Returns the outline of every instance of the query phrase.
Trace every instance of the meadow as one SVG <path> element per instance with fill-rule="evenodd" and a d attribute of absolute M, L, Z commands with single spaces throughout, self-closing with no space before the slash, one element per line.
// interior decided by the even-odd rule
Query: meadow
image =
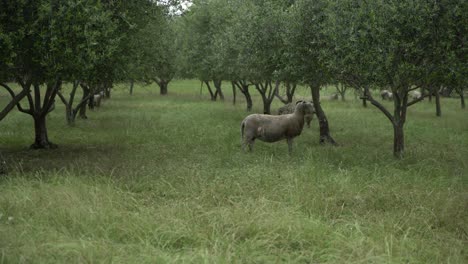
<path fill-rule="evenodd" d="M 319 145 L 318 125 L 315 119 L 294 142 L 293 154 L 288 155 L 286 141 L 271 144 L 256 142 L 253 153 L 242 153 L 240 146 L 240 123 L 247 114 L 241 93 L 235 106 L 231 101 L 230 85 L 224 84 L 226 102 L 211 102 L 205 89 L 200 96 L 200 83 L 195 81 L 174 81 L 169 86 L 169 96 L 160 96 L 156 87 L 136 85 L 133 96 L 128 95 L 128 84 L 116 85 L 111 99 L 104 101 L 100 109 L 88 112 L 88 120 L 78 120 L 73 128 L 66 124 L 63 106 L 60 102 L 48 118 L 49 138 L 60 147 L 55 150 L 29 150 L 34 134 L 32 118 L 15 110 L 0 123 L 0 150 L 9 172 L 0 176 L 0 263 L 468 263 L 468 111 L 460 109 L 459 100 L 444 98 L 442 102 L 443 117 L 435 117 L 435 104 L 425 101 L 410 107 L 406 127 L 406 156 L 399 160 L 393 158 L 393 132 L 390 122 L 373 106 L 363 107 L 349 90 L 346 102 L 326 100 L 333 88 L 325 89 L 322 105 L 328 117 L 332 133 L 339 147 Z M 262 106 L 257 92 L 252 89 L 254 97 L 254 112 L 261 112 Z M 308 96 L 308 89 L 300 89 L 298 97 Z M 281 104 L 275 99 L 272 109 L 277 109 Z"/>

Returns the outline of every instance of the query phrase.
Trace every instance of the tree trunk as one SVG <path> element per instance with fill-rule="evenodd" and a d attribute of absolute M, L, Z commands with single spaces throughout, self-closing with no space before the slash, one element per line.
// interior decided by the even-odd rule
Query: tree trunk
<path fill-rule="evenodd" d="M 247 110 L 249 113 L 252 109 L 253 104 L 251 96 L 249 90 L 249 84 L 247 84 L 247 82 L 240 80 L 242 81 L 233 81 L 232 84 L 234 84 L 241 92 L 245 97 L 247 106 Z"/>
<path fill-rule="evenodd" d="M 337 144 L 333 138 L 331 137 L 327 118 L 320 104 L 320 87 L 317 85 L 311 85 L 310 88 L 311 88 L 312 98 L 317 117 L 319 122 L 320 132 L 320 144 L 322 144 L 329 143 L 333 145 L 337 145 Z"/>
<path fill-rule="evenodd" d="M 80 107 L 79 112 L 79 117 L 82 119 L 87 119 L 86 111 L 87 107 L 86 104 L 84 104 Z"/>
<path fill-rule="evenodd" d="M 81 101 L 86 100 L 86 99 L 89 95 L 90 94 L 90 90 L 88 86 L 84 83 L 80 83 L 81 88 L 82 86 L 83 93 Z M 87 103 L 85 102 L 84 102 L 79 109 L 79 115 L 81 119 L 87 119 L 86 112 L 87 107 Z"/>
<path fill-rule="evenodd" d="M 394 156 L 397 158 L 402 158 L 404 153 L 404 132 L 403 128 L 406 121 L 406 116 L 408 104 L 408 88 L 399 94 L 397 90 L 393 89 L 392 88 L 394 96 L 394 113 L 392 122 L 394 129 Z"/>
<path fill-rule="evenodd" d="M 277 81 L 275 91 L 275 96 L 284 104 L 292 103 L 294 94 L 296 89 L 297 85 L 296 83 L 292 83 L 288 81 L 285 82 L 286 94 L 286 98 L 283 98 L 279 93 L 279 81 Z"/>
<path fill-rule="evenodd" d="M 134 82 L 133 78 L 131 81 L 130 79 L 130 95 L 133 95 Z"/>
<path fill-rule="evenodd" d="M 403 156 L 404 150 L 404 131 L 403 129 L 404 123 L 400 121 L 401 122 L 395 122 L 393 123 L 394 133 L 394 155 L 396 158 L 400 158 Z"/>
<path fill-rule="evenodd" d="M 210 100 L 212 101 L 216 101 L 217 96 L 215 92 L 214 94 L 213 91 L 211 88 L 209 81 L 204 81 L 204 83 L 205 83 L 210 94 L 210 98 L 211 96 Z"/>
<path fill-rule="evenodd" d="M 168 91 L 168 84 L 169 82 L 165 80 L 162 80 L 158 82 L 158 84 L 160 88 L 160 95 L 167 95 Z"/>
<path fill-rule="evenodd" d="M 224 95 L 221 89 L 222 83 L 222 81 L 220 80 L 213 80 L 214 85 L 216 89 L 216 91 L 219 96 L 221 101 L 224 101 Z"/>
<path fill-rule="evenodd" d="M 248 87 L 247 87 L 245 92 L 243 92 L 244 95 L 246 99 L 247 106 L 247 110 L 248 112 L 252 111 L 253 104 L 251 96 L 249 92 Z"/>
<path fill-rule="evenodd" d="M 261 95 L 263 103 L 264 113 L 265 114 L 271 114 L 271 104 L 273 100 L 278 89 L 279 83 L 277 81 L 274 89 L 270 81 L 265 81 L 265 83 L 258 83 L 254 85 L 257 90 Z"/>
<path fill-rule="evenodd" d="M 286 91 L 287 99 L 288 103 L 292 103 L 295 92 L 297 85 L 296 83 L 291 84 L 290 82 L 286 82 Z"/>
<path fill-rule="evenodd" d="M 66 120 L 68 125 L 72 126 L 74 125 L 75 117 L 75 116 L 73 112 L 72 106 L 68 104 L 65 105 L 65 110 Z"/>
<path fill-rule="evenodd" d="M 94 104 L 95 106 L 94 100 L 94 96 L 91 96 L 88 100 L 88 108 L 92 110 L 94 110 Z"/>
<path fill-rule="evenodd" d="M 49 141 L 47 133 L 46 120 L 45 116 L 44 116 L 40 114 L 37 114 L 33 116 L 34 120 L 35 132 L 35 140 L 33 144 L 31 146 L 32 149 L 50 149 L 57 148 L 57 145 Z"/>
<path fill-rule="evenodd" d="M 367 108 L 367 100 L 366 99 L 362 99 L 362 103 L 363 107 Z"/>
<path fill-rule="evenodd" d="M 55 102 L 55 98 L 61 86 L 61 80 L 57 79 L 54 83 L 48 83 L 46 86 L 46 90 L 43 96 L 43 101 L 42 103 L 40 92 L 40 87 L 39 83 L 33 83 L 34 91 L 34 100 L 30 100 L 30 108 L 35 110 L 29 114 L 33 117 L 35 130 L 35 140 L 31 147 L 31 148 L 36 149 L 47 149 L 56 148 L 57 146 L 49 141 L 47 133 L 46 121 L 46 117 L 48 113 L 52 110 Z"/>
<path fill-rule="evenodd" d="M 264 103 L 264 114 L 271 114 L 271 102 L 273 101 L 265 100 Z"/>
<path fill-rule="evenodd" d="M 464 109 L 466 108 L 465 104 L 464 93 L 463 89 L 459 88 L 460 89 L 456 89 L 456 90 L 460 97 L 461 107 L 463 109 Z"/>
<path fill-rule="evenodd" d="M 336 84 L 336 89 L 341 98 L 341 101 L 345 101 L 345 96 L 346 90 L 347 88 L 342 84 L 341 83 L 341 88 L 339 83 Z"/>
<path fill-rule="evenodd" d="M 440 96 L 439 91 L 436 89 L 434 89 L 435 96 L 436 102 L 436 116 L 440 117 L 442 113 L 441 113 Z"/>
<path fill-rule="evenodd" d="M 234 83 L 235 82 L 231 82 L 232 86 L 233 98 L 233 105 L 237 104 L 236 103 L 236 87 Z"/>

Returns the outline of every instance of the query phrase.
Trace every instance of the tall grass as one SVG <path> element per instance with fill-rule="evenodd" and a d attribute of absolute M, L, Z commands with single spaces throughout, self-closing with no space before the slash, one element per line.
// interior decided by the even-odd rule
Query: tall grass
<path fill-rule="evenodd" d="M 57 150 L 33 151 L 27 148 L 34 138 L 32 118 L 15 111 L 0 123 L 0 145 L 9 170 L 8 175 L 0 175 L 0 263 L 181 263 L 261 263 L 280 262 L 303 263 L 462 263 L 468 262 L 468 127 L 467 112 L 460 110 L 457 100 L 443 99 L 443 118 L 436 118 L 433 104 L 423 102 L 411 108 L 405 130 L 407 152 L 402 160 L 392 159 L 392 127 L 382 114 L 371 107 L 365 110 L 351 94 L 346 102 L 323 100 L 323 106 L 328 116 L 333 135 L 340 144 L 339 148 L 318 145 L 318 126 L 316 122 L 296 139 L 292 155 L 288 155 L 286 142 L 271 144 L 257 142 L 252 153 L 241 153 L 239 123 L 246 115 L 244 103 L 239 94 L 235 107 L 230 101 L 230 87 L 225 83 L 227 102 L 210 102 L 205 91 L 200 95 L 200 83 L 192 81 L 178 81 L 171 84 L 168 96 L 162 97 L 154 86 L 137 86 L 132 97 L 124 85 L 117 86 L 111 100 L 106 100 L 98 111 L 88 113 L 88 120 L 78 120 L 75 127 L 66 126 L 63 107 L 59 104 L 48 120 L 50 139 L 61 147 Z M 259 97 L 255 97 L 254 110 L 260 113 L 262 108 Z M 308 89 L 300 89 L 298 97 L 308 97 Z"/>

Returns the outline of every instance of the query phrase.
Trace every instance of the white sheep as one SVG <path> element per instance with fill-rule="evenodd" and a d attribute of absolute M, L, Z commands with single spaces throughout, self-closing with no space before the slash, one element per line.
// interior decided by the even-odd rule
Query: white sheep
<path fill-rule="evenodd" d="M 419 91 L 413 91 L 410 93 L 410 97 L 414 100 L 420 99 L 422 97 L 422 93 Z"/>
<path fill-rule="evenodd" d="M 393 93 L 388 90 L 382 90 L 380 94 L 382 98 L 382 100 L 389 100 L 389 101 L 393 100 Z"/>
<path fill-rule="evenodd" d="M 333 94 L 329 96 L 329 100 L 333 100 L 332 101 L 340 99 L 339 98 L 339 97 L 338 93 L 333 93 Z"/>
<path fill-rule="evenodd" d="M 99 107 L 100 107 L 101 103 L 102 96 L 98 93 L 99 94 L 94 94 L 93 99 L 94 106 Z"/>
<path fill-rule="evenodd" d="M 278 115 L 281 115 L 294 113 L 296 106 L 297 105 L 293 103 L 289 103 L 283 106 L 278 109 Z M 304 119 L 306 123 L 308 128 L 310 128 L 310 124 L 313 119 L 313 117 L 315 113 L 315 108 L 311 114 L 306 114 L 304 117 Z M 313 105 L 312 101 L 308 101 L 312 104 L 313 107 Z"/>
<path fill-rule="evenodd" d="M 255 139 L 258 139 L 265 142 L 275 142 L 283 139 L 287 139 L 289 153 L 292 153 L 292 147 L 293 139 L 301 134 L 304 124 L 304 116 L 307 114 L 312 114 L 314 111 L 313 105 L 309 102 L 301 101 L 297 101 L 294 113 L 283 115 L 275 115 L 251 114 L 244 119 L 241 124 L 241 139 L 242 149 L 245 150 L 246 143 L 249 147 L 249 151 L 252 151 Z"/>

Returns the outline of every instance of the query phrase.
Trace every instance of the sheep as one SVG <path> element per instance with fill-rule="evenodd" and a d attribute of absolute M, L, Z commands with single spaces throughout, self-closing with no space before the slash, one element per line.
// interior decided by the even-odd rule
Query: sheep
<path fill-rule="evenodd" d="M 393 100 L 393 93 L 388 90 L 382 90 L 380 94 L 382 98 L 382 100 L 389 100 L 389 101 Z"/>
<path fill-rule="evenodd" d="M 420 99 L 422 96 L 421 92 L 419 91 L 412 91 L 410 94 L 411 98 L 414 100 Z"/>
<path fill-rule="evenodd" d="M 334 101 L 332 100 L 338 100 L 339 98 L 339 97 L 338 93 L 332 93 L 334 94 L 330 95 L 329 100 L 330 100 Z"/>
<path fill-rule="evenodd" d="M 94 100 L 93 99 L 94 106 L 99 107 L 100 107 L 101 101 L 102 96 L 98 93 L 99 94 L 94 94 L 93 98 Z"/>
<path fill-rule="evenodd" d="M 244 119 L 241 124 L 241 142 L 242 148 L 245 152 L 245 145 L 247 144 L 250 152 L 252 150 L 255 139 L 270 143 L 279 141 L 283 139 L 287 139 L 289 153 L 292 153 L 292 147 L 293 139 L 301 134 L 304 124 L 304 116 L 307 114 L 312 114 L 314 110 L 313 106 L 310 102 L 298 101 L 296 104 L 295 110 L 293 114 L 277 115 L 251 114 Z"/>
<path fill-rule="evenodd" d="M 296 106 L 296 105 L 292 103 L 289 103 L 283 106 L 278 109 L 278 115 L 281 115 L 294 113 Z M 304 120 L 306 123 L 308 128 L 310 128 L 310 124 L 313 119 L 313 117 L 315 113 L 315 109 L 314 108 L 311 114 L 307 114 L 304 116 Z M 312 104 L 313 107 L 313 105 L 312 101 L 308 101 Z"/>

